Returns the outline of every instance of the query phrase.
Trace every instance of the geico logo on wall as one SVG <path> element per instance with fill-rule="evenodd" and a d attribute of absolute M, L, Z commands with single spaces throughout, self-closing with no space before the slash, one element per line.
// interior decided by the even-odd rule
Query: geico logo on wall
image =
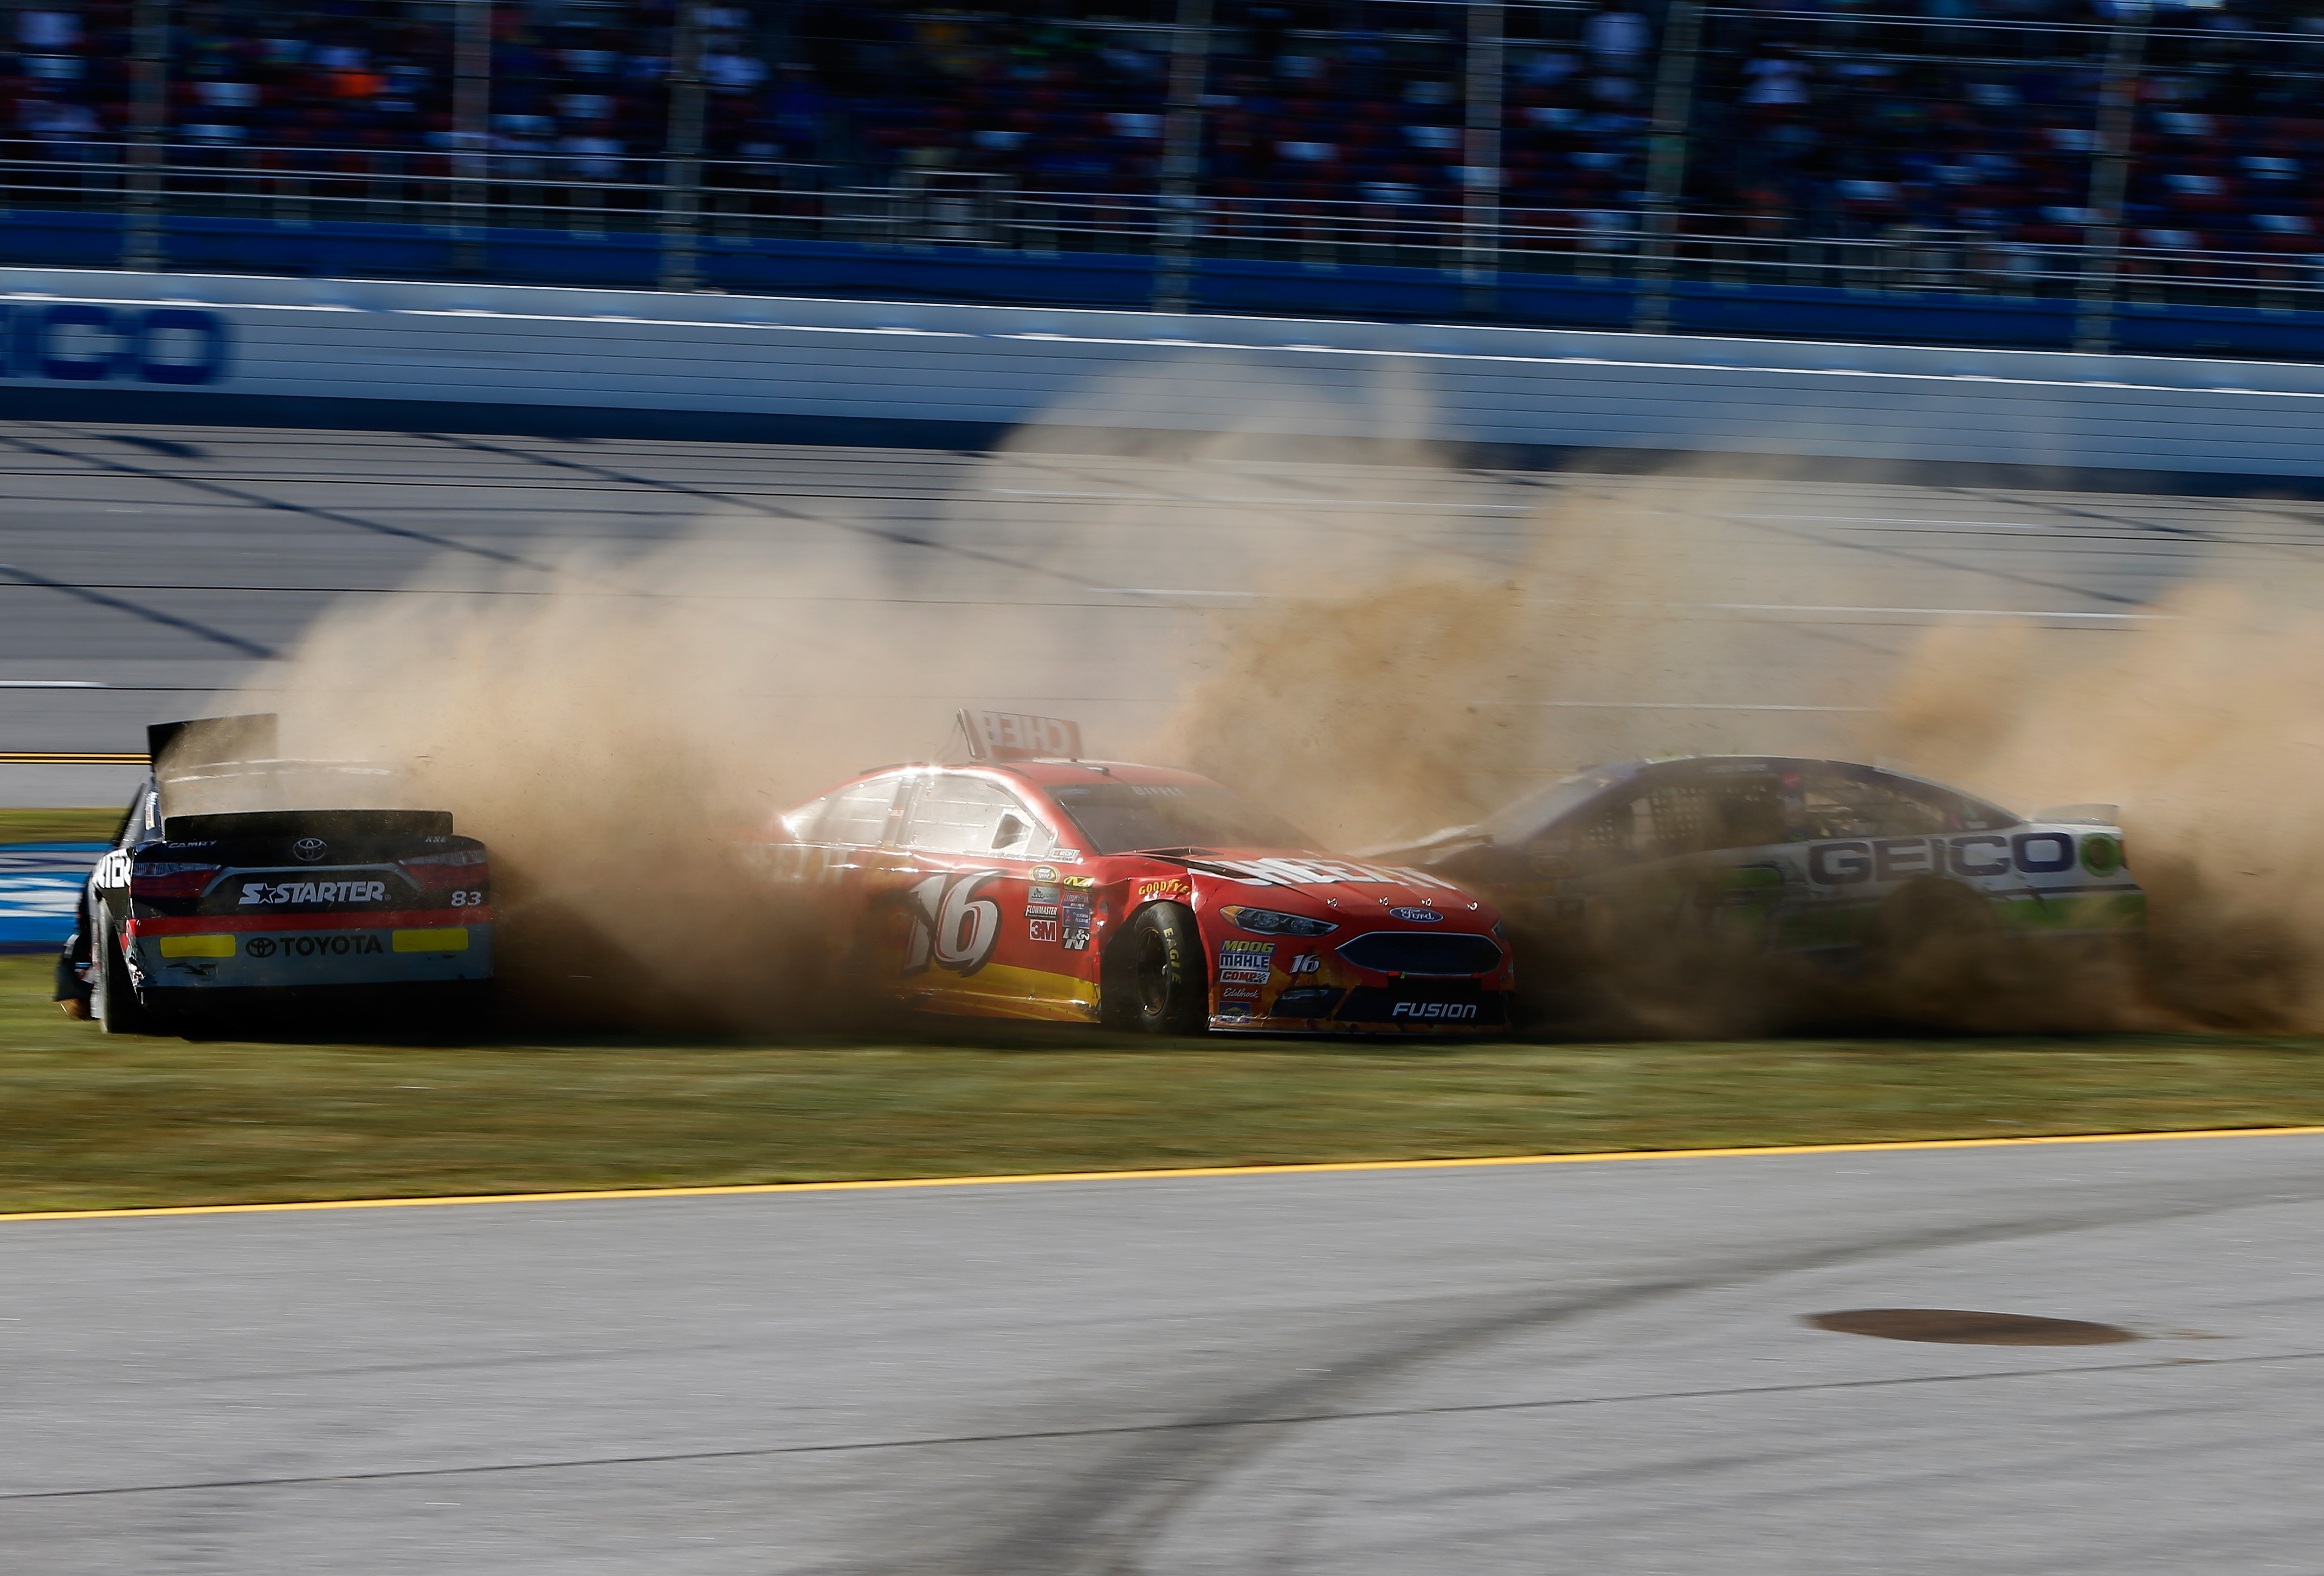
<path fill-rule="evenodd" d="M 135 308 L 80 303 L 37 304 L 0 304 L 0 345 L 5 345 L 6 376 L 76 382 L 131 381 L 166 385 L 200 385 L 219 382 L 226 373 L 232 350 L 228 323 L 216 312 L 185 307 Z"/>

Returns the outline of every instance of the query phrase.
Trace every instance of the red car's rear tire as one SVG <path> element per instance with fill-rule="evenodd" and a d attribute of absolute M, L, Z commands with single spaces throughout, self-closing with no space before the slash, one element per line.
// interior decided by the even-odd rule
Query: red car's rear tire
<path fill-rule="evenodd" d="M 1194 915 L 1182 905 L 1157 901 L 1139 909 L 1106 951 L 1101 991 L 1101 1015 L 1108 1027 L 1152 1034 L 1199 1034 L 1207 1028 L 1209 1015 L 1209 975 Z"/>

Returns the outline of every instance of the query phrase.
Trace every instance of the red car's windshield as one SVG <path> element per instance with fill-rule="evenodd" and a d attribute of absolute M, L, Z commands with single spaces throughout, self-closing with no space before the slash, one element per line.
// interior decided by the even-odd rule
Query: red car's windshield
<path fill-rule="evenodd" d="M 1315 846 L 1310 838 L 1278 817 L 1214 785 L 1108 783 L 1053 788 L 1051 795 L 1081 831 L 1093 853 L 1108 854 L 1166 848 L 1247 848 L 1307 849 Z"/>

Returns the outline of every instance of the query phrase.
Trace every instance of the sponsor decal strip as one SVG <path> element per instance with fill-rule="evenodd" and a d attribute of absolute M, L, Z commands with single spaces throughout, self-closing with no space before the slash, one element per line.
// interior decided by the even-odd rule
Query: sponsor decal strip
<path fill-rule="evenodd" d="M 493 913 L 489 907 L 418 911 L 374 911 L 307 914 L 222 915 L 131 918 L 124 929 L 125 936 L 311 930 L 471 926 L 492 922 Z"/>
<path fill-rule="evenodd" d="M 1412 1160 L 1361 1161 L 790 1183 L 564 1191 L 503 1194 L 388 1197 L 302 1202 L 0 1212 L 0 1222 L 548 1203 L 793 1194 L 984 1185 L 1189 1179 L 1207 1177 L 1409 1171 L 1557 1165 L 1957 1149 L 1986 1149 L 2057 1145 L 2258 1138 L 2324 1136 L 2324 1127 L 2307 1126 L 1890 1141 L 1791 1146 L 1605 1152 Z"/>

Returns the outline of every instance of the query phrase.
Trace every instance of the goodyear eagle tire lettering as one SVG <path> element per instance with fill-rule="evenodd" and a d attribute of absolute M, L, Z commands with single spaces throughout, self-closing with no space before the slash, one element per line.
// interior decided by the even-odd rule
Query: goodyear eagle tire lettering
<path fill-rule="evenodd" d="M 1109 1027 L 1153 1034 L 1197 1034 L 1206 1029 L 1209 1013 L 1209 976 L 1196 922 L 1191 911 L 1176 902 L 1155 902 L 1141 908 L 1107 950 L 1101 994 L 1101 1018 Z"/>

